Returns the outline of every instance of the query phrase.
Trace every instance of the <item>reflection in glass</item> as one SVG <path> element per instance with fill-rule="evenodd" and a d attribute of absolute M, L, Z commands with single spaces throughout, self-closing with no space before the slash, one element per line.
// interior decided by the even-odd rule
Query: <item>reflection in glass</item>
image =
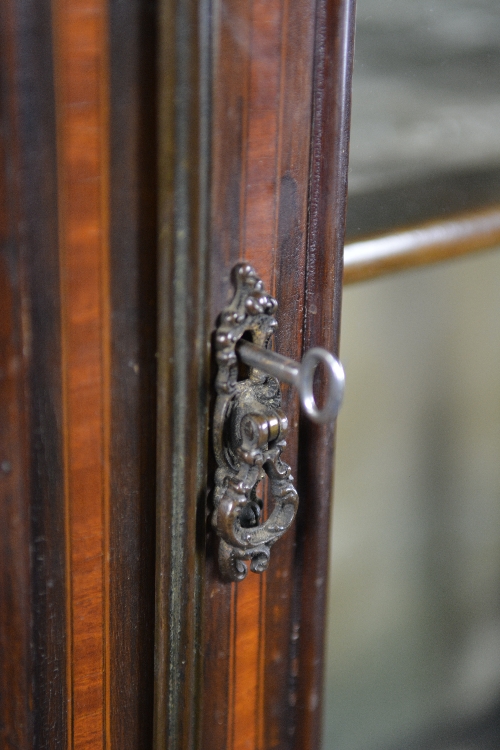
<path fill-rule="evenodd" d="M 349 189 L 348 238 L 500 202 L 500 2 L 492 0 L 359 0 L 358 7 L 354 76 Z"/>

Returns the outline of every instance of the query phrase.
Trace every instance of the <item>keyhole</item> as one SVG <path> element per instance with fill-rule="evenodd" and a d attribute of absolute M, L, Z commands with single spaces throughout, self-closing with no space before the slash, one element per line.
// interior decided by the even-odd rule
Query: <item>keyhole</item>
<path fill-rule="evenodd" d="M 261 514 L 261 510 L 259 506 L 256 502 L 252 501 L 244 506 L 240 516 L 240 523 L 242 528 L 252 528 L 259 525 L 260 518 Z"/>

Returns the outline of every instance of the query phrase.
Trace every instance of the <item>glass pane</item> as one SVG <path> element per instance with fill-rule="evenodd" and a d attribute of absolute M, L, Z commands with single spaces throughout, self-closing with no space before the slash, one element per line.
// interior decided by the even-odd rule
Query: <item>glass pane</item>
<path fill-rule="evenodd" d="M 346 372 L 346 398 L 338 423 L 325 715 L 325 750 L 499 750 L 500 740 L 500 251 L 345 289 L 341 354 Z"/>
<path fill-rule="evenodd" d="M 353 95 L 348 218 L 347 235 L 352 237 L 495 203 L 500 200 L 500 4 L 495 0 L 358 0 Z"/>

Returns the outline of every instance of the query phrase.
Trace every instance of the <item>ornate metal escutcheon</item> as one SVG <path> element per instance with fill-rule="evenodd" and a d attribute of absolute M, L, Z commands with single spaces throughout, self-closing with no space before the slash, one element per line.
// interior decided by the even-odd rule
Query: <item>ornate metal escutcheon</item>
<path fill-rule="evenodd" d="M 251 265 L 240 263 L 233 269 L 233 278 L 236 290 L 232 302 L 221 314 L 215 340 L 218 369 L 216 380 L 216 398 L 213 429 L 214 449 L 217 464 L 212 523 L 219 537 L 219 568 L 224 577 L 235 581 L 242 580 L 247 574 L 247 559 L 253 572 L 263 572 L 268 566 L 271 546 L 283 535 L 293 522 L 298 507 L 298 499 L 289 467 L 281 458 L 288 427 L 287 419 L 281 408 L 281 393 L 278 379 L 254 367 L 250 367 L 247 377 L 239 379 L 240 368 L 237 347 L 242 337 L 265 349 L 277 325 L 276 317 L 277 301 L 264 291 L 263 283 Z M 262 521 L 262 504 L 256 489 L 267 475 L 274 506 L 267 520 Z"/>
<path fill-rule="evenodd" d="M 235 294 L 231 303 L 221 314 L 215 340 L 218 369 L 215 383 L 217 394 L 213 423 L 214 451 L 218 467 L 215 476 L 214 509 L 212 523 L 219 537 L 219 566 L 222 574 L 231 580 L 242 580 L 247 574 L 246 560 L 250 560 L 251 571 L 262 572 L 268 567 L 271 546 L 284 534 L 293 521 L 297 510 L 298 500 L 289 467 L 281 458 L 288 426 L 287 419 L 281 408 L 281 393 L 278 379 L 293 385 L 298 389 L 303 410 L 312 421 L 322 425 L 336 418 L 342 401 L 344 389 L 344 371 L 339 361 L 325 349 L 314 347 L 306 352 L 300 364 L 266 348 L 277 325 L 275 314 L 278 304 L 264 289 L 262 281 L 250 264 L 239 263 L 233 270 Z M 314 372 L 319 362 L 324 366 L 327 377 L 325 402 L 321 408 L 317 405 L 313 389 Z M 257 487 L 267 475 L 274 506 L 267 520 L 262 521 L 262 503 L 257 494 Z M 242 363 L 249 367 L 245 377 L 240 377 Z"/>

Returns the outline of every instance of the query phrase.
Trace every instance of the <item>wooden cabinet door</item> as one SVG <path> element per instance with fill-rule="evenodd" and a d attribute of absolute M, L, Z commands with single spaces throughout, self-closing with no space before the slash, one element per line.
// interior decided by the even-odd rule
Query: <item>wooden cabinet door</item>
<path fill-rule="evenodd" d="M 158 508 L 155 747 L 248 750 L 320 748 L 323 645 L 334 429 L 315 426 L 301 418 L 296 394 L 284 387 L 284 407 L 291 426 L 285 457 L 296 478 L 301 507 L 294 527 L 274 546 L 268 571 L 234 584 L 221 579 L 217 566 L 216 544 L 210 522 L 214 464 L 209 443 L 213 377 L 210 367 L 210 343 L 219 313 L 231 297 L 230 271 L 239 260 L 251 263 L 279 304 L 275 350 L 296 360 L 314 344 L 337 352 L 340 314 L 353 22 L 353 4 L 326 0 L 243 2 L 227 0 L 214 3 L 162 3 L 160 35 L 160 162 Z"/>
<path fill-rule="evenodd" d="M 252 264 L 280 305 L 275 350 L 298 359 L 314 344 L 337 352 L 340 312 L 354 3 L 341 0 L 6 0 L 0 8 L 0 311 L 0 739 L 2 747 L 139 750 L 271 750 L 319 750 L 325 598 L 334 429 L 312 425 L 301 418 L 296 395 L 284 386 L 282 399 L 291 427 L 284 459 L 292 466 L 301 505 L 294 527 L 274 546 L 269 570 L 232 584 L 220 578 L 210 522 L 214 462 L 210 445 L 213 376 L 212 337 L 218 315 L 231 296 L 230 271 L 238 260 Z"/>

